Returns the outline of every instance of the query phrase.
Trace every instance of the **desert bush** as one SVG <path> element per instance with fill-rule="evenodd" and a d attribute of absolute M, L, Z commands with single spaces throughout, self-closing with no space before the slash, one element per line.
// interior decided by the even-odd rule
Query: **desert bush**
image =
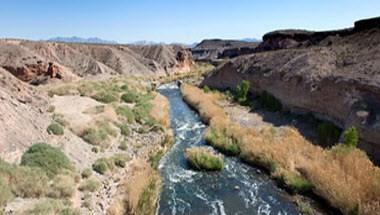
<path fill-rule="evenodd" d="M 120 126 L 120 130 L 122 135 L 127 136 L 131 135 L 130 134 L 130 130 L 128 124 L 123 124 L 121 125 Z"/>
<path fill-rule="evenodd" d="M 209 93 L 210 92 L 210 88 L 206 85 L 203 87 L 203 91 L 206 93 Z"/>
<path fill-rule="evenodd" d="M 0 179 L 0 207 L 4 206 L 5 204 L 11 200 L 14 196 L 10 187 L 1 177 Z"/>
<path fill-rule="evenodd" d="M 218 131 L 215 129 L 211 128 L 206 131 L 205 135 L 205 139 L 207 143 L 215 148 L 224 154 L 231 156 L 235 156 L 239 154 L 240 153 L 240 149 L 238 145 L 237 146 L 237 142 L 234 138 L 227 136 L 227 134 L 223 131 Z"/>
<path fill-rule="evenodd" d="M 43 143 L 39 143 L 31 146 L 23 155 L 21 161 L 21 165 L 41 168 L 50 178 L 66 170 L 72 170 L 73 167 L 70 161 L 64 153 L 60 150 L 47 144 Z"/>
<path fill-rule="evenodd" d="M 69 175 L 65 175 L 61 174 L 63 175 L 57 175 L 53 180 L 48 196 L 54 198 L 71 198 L 75 191 L 75 182 L 74 177 L 73 177 Z"/>
<path fill-rule="evenodd" d="M 235 98 L 238 103 L 239 101 L 239 104 L 246 105 L 247 103 L 247 96 L 249 91 L 250 83 L 248 81 L 244 80 L 236 87 L 236 93 Z"/>
<path fill-rule="evenodd" d="M 343 133 L 343 142 L 346 146 L 356 148 L 358 144 L 359 140 L 359 134 L 356 128 L 354 127 L 353 127 L 346 129 Z"/>
<path fill-rule="evenodd" d="M 94 192 L 98 190 L 99 189 L 101 184 L 98 180 L 93 179 L 89 179 L 85 181 L 79 186 L 79 190 L 82 191 Z"/>
<path fill-rule="evenodd" d="M 119 100 L 117 96 L 118 96 L 117 94 L 111 91 L 101 91 L 92 96 L 92 98 L 100 102 L 105 103 L 110 103 L 115 102 Z"/>
<path fill-rule="evenodd" d="M 265 91 L 259 96 L 258 100 L 263 107 L 268 110 L 272 112 L 282 111 L 282 105 L 280 101 L 275 97 L 269 93 Z"/>
<path fill-rule="evenodd" d="M 336 144 L 339 140 L 341 133 L 341 129 L 340 129 L 336 126 L 333 124 L 329 122 L 320 122 L 317 128 L 318 142 L 318 143 L 323 146 L 330 146 Z"/>
<path fill-rule="evenodd" d="M 129 148 L 128 147 L 126 140 L 125 140 L 121 142 L 118 148 L 121 150 L 125 151 Z"/>
<path fill-rule="evenodd" d="M 50 124 L 47 128 L 47 132 L 50 134 L 59 135 L 63 135 L 64 133 L 64 129 L 60 124 L 56 123 L 54 123 Z"/>
<path fill-rule="evenodd" d="M 108 170 L 112 170 L 116 167 L 119 167 L 124 168 L 126 165 L 126 163 L 129 159 L 127 155 L 123 154 L 116 154 L 108 158 L 101 158 L 95 161 L 95 162 L 92 167 L 94 168 L 92 169 L 100 174 L 105 174 Z"/>
<path fill-rule="evenodd" d="M 33 206 L 33 208 L 29 209 L 22 214 L 25 215 L 50 215 L 54 214 L 67 215 L 78 215 L 80 214 L 79 210 L 75 209 L 74 209 L 69 205 L 63 201 L 61 200 L 47 199 L 45 199 L 40 201 Z"/>
<path fill-rule="evenodd" d="M 196 169 L 194 170 L 215 171 L 222 170 L 224 165 L 223 160 L 222 158 L 214 153 L 210 150 L 206 148 L 196 147 L 188 149 L 187 149 L 185 153 L 185 156 L 191 168 Z"/>
<path fill-rule="evenodd" d="M 82 138 L 87 142 L 93 145 L 107 145 L 109 140 L 110 140 L 110 137 L 115 136 L 117 135 L 116 131 L 112 127 L 109 122 L 105 121 L 101 122 L 97 122 L 95 126 L 85 129 L 81 135 Z"/>
<path fill-rule="evenodd" d="M 128 92 L 124 93 L 121 97 L 122 101 L 123 101 L 127 103 L 134 103 L 138 101 L 139 99 L 139 95 L 136 91 L 130 90 Z"/>
<path fill-rule="evenodd" d="M 117 114 L 127 119 L 128 122 L 131 123 L 135 121 L 135 115 L 132 109 L 126 106 L 118 106 L 116 109 Z"/>
<path fill-rule="evenodd" d="M 104 174 L 109 170 L 114 168 L 113 167 L 112 163 L 111 163 L 105 158 L 101 158 L 97 160 L 96 160 L 94 164 L 92 166 L 93 170 L 98 173 L 103 175 Z"/>
<path fill-rule="evenodd" d="M 82 178 L 89 178 L 92 174 L 92 169 L 88 168 L 87 168 L 83 170 L 81 174 Z"/>

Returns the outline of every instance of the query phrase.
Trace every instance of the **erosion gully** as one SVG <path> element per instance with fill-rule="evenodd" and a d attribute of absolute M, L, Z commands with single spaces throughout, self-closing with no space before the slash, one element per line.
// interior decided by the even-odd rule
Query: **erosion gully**
<path fill-rule="evenodd" d="M 160 162 L 159 168 L 162 179 L 162 188 L 157 210 L 157 215 L 182 214 L 192 214 L 196 215 L 211 214 L 217 214 L 272 215 L 299 214 L 297 207 L 291 200 L 287 193 L 279 189 L 269 177 L 258 169 L 249 166 L 243 163 L 236 158 L 232 157 L 224 157 L 225 166 L 222 172 L 197 172 L 190 169 L 189 168 L 184 157 L 184 151 L 188 148 L 196 146 L 206 146 L 204 141 L 202 135 L 206 126 L 202 123 L 196 112 L 189 108 L 182 98 L 179 88 L 173 83 L 169 84 L 163 85 L 158 89 L 160 93 L 168 98 L 170 105 L 170 112 L 171 124 L 174 134 L 174 144 L 172 148 Z"/>

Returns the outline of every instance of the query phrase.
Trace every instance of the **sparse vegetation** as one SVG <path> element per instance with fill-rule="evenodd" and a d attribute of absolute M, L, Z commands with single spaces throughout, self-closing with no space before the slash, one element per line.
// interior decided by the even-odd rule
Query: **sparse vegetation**
<path fill-rule="evenodd" d="M 187 149 L 185 153 L 185 156 L 191 168 L 192 168 L 196 170 L 207 171 L 219 171 L 223 169 L 223 164 L 224 166 L 223 159 L 218 155 L 217 155 L 210 150 L 206 148 L 196 147 L 188 149 Z"/>
<path fill-rule="evenodd" d="M 67 202 L 60 200 L 49 199 L 45 199 L 41 201 L 40 201 L 33 206 L 34 207 L 24 212 L 23 215 L 49 215 L 53 214 L 70 215 L 78 215 L 80 214 L 79 210 L 75 209 L 72 208 Z"/>
<path fill-rule="evenodd" d="M 102 121 L 104 122 L 97 122 L 95 126 L 84 130 L 84 131 L 81 136 L 85 141 L 93 145 L 108 145 L 108 143 L 111 137 L 117 135 L 116 131 L 112 127 L 110 123 L 106 121 Z"/>
<path fill-rule="evenodd" d="M 358 144 L 359 140 L 359 134 L 356 128 L 354 127 L 350 127 L 352 128 L 349 128 L 343 132 L 343 142 L 346 146 L 354 148 L 356 148 Z"/>
<path fill-rule="evenodd" d="M 238 103 L 242 105 L 246 105 L 247 103 L 247 98 L 249 90 L 250 84 L 248 81 L 244 80 L 236 87 L 236 93 L 235 98 Z"/>
<path fill-rule="evenodd" d="M 104 158 L 99 158 L 101 159 L 96 160 L 94 164 L 93 163 L 92 167 L 94 171 L 100 174 L 105 174 L 108 170 L 113 169 L 113 164 L 111 164 L 108 160 Z"/>
<path fill-rule="evenodd" d="M 121 98 L 124 102 L 129 103 L 134 103 L 138 101 L 139 99 L 139 95 L 136 91 L 130 90 L 129 90 L 121 96 Z"/>
<path fill-rule="evenodd" d="M 82 178 L 89 178 L 92 174 L 92 169 L 88 168 L 86 169 L 84 169 L 81 174 Z"/>
<path fill-rule="evenodd" d="M 110 103 L 118 101 L 118 99 L 117 94 L 111 91 L 107 91 L 106 90 L 96 93 L 92 98 L 100 102 L 105 103 Z"/>
<path fill-rule="evenodd" d="M 160 150 L 156 152 L 152 154 L 151 154 L 149 159 L 151 166 L 153 169 L 157 169 L 159 164 L 159 162 L 163 156 L 164 156 L 165 152 L 164 150 Z"/>
<path fill-rule="evenodd" d="M 126 140 L 125 140 L 121 142 L 118 148 L 121 150 L 125 151 L 129 148 L 128 147 Z"/>
<path fill-rule="evenodd" d="M 56 148 L 44 143 L 39 143 L 31 146 L 23 155 L 21 161 L 21 165 L 25 166 L 36 167 L 42 169 L 50 177 L 52 177 L 67 170 L 72 170 L 73 167 L 70 161 L 64 153 L 57 148 Z"/>
<path fill-rule="evenodd" d="M 47 132 L 50 134 L 59 135 L 63 135 L 64 133 L 64 129 L 60 124 L 56 123 L 53 123 L 49 125 L 47 129 Z"/>
<path fill-rule="evenodd" d="M 113 156 L 108 158 L 101 158 L 95 161 L 95 162 L 92 166 L 93 170 L 99 173 L 100 174 L 105 174 L 107 171 L 112 170 L 116 167 L 124 168 L 126 166 L 126 162 L 130 159 L 124 154 L 117 154 Z"/>
<path fill-rule="evenodd" d="M 100 183 L 100 182 L 94 179 L 89 179 L 85 180 L 79 187 L 79 190 L 83 192 L 83 191 L 94 192 L 99 189 L 101 184 Z"/>
<path fill-rule="evenodd" d="M 64 174 L 60 175 L 57 175 L 53 180 L 48 196 L 54 198 L 69 198 L 74 194 L 75 190 L 75 181 L 73 177 L 69 175 L 65 175 Z"/>
<path fill-rule="evenodd" d="M 127 136 L 131 135 L 130 134 L 130 130 L 128 124 L 123 124 L 121 125 L 120 126 L 120 130 L 122 135 Z"/>
<path fill-rule="evenodd" d="M 240 153 L 240 149 L 238 145 L 237 146 L 237 141 L 233 138 L 229 136 L 227 136 L 225 132 L 217 132 L 215 129 L 211 128 L 206 131 L 205 135 L 205 139 L 207 143 L 215 148 L 219 151 L 226 155 L 235 156 L 239 154 Z"/>
<path fill-rule="evenodd" d="M 132 123 L 135 121 L 135 117 L 134 113 L 132 109 L 126 106 L 118 106 L 116 110 L 117 114 L 127 119 L 127 122 Z"/>

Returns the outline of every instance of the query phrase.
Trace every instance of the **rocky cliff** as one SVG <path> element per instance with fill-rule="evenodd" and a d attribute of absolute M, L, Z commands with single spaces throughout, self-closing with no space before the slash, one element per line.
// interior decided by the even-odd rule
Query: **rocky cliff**
<path fill-rule="evenodd" d="M 57 79 L 61 79 L 65 81 L 71 81 L 83 77 L 92 78 L 116 75 L 137 75 L 164 76 L 172 73 L 183 72 L 188 72 L 192 64 L 191 52 L 185 48 L 180 46 L 163 45 L 155 46 L 144 46 L 138 47 L 126 45 L 109 45 L 87 44 L 64 43 L 50 42 L 38 42 L 18 40 L 0 40 L 0 66 L 22 80 L 30 83 L 37 84 L 45 83 Z"/>
<path fill-rule="evenodd" d="M 338 31 L 320 32 L 294 31 L 278 31 L 274 33 L 267 34 L 255 54 L 239 57 L 230 61 L 219 67 L 208 77 L 204 80 L 203 85 L 224 89 L 228 88 L 233 89 L 243 80 L 248 80 L 251 84 L 250 92 L 257 95 L 265 90 L 280 100 L 285 107 L 293 111 L 305 113 L 310 112 L 320 118 L 329 120 L 343 128 L 354 126 L 360 130 L 361 143 L 359 147 L 365 150 L 375 161 L 379 162 L 380 156 L 380 33 L 379 18 L 356 22 L 354 28 Z"/>
<path fill-rule="evenodd" d="M 235 40 L 233 40 L 209 39 L 211 40 L 204 40 L 192 49 L 192 53 L 194 60 L 199 61 L 205 61 L 210 62 L 216 64 L 220 63 L 224 59 L 228 59 L 236 57 L 242 55 L 250 54 L 254 52 L 256 47 L 259 44 L 256 42 L 250 42 Z"/>

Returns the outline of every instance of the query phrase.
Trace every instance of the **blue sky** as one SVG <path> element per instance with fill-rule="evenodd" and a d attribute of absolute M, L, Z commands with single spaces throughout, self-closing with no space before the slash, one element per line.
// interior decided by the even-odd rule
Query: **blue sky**
<path fill-rule="evenodd" d="M 57 36 L 97 37 L 120 42 L 130 42 L 144 40 L 160 42 L 179 42 L 190 43 L 199 41 L 205 38 L 228 38 L 232 39 L 245 38 L 260 38 L 267 32 L 278 29 L 291 28 L 319 30 L 335 29 L 352 26 L 353 22 L 358 19 L 376 16 L 380 16 L 380 0 L 317 0 L 313 1 L 299 0 L 181 0 L 1 0 L 0 9 L 0 37 L 35 39 L 45 39 Z"/>

